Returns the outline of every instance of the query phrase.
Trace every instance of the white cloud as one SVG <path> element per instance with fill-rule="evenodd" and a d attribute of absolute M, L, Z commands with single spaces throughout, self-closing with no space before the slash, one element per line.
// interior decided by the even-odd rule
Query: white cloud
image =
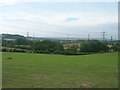
<path fill-rule="evenodd" d="M 116 16 L 108 15 L 101 14 L 91 13 L 76 13 L 72 14 L 73 13 L 69 14 L 57 14 L 50 17 L 48 16 L 43 18 L 45 22 L 48 22 L 46 23 L 54 25 L 67 26 L 89 26 L 93 25 L 92 26 L 101 24 L 112 23 L 110 22 L 114 23 L 115 22 L 116 24 L 117 20 L 118 22 L 117 15 Z M 69 18 L 71 17 L 80 18 L 78 20 L 71 22 L 65 22 L 66 19 Z"/>
<path fill-rule="evenodd" d="M 0 0 L 0 4 L 5 5 L 10 5 L 23 3 L 36 2 L 119 2 L 119 0 Z"/>
<path fill-rule="evenodd" d="M 20 0 L 1 0 L 0 3 L 0 4 L 7 5 L 11 5 L 15 4 Z"/>
<path fill-rule="evenodd" d="M 17 21 L 22 20 L 32 22 L 36 22 L 45 23 L 49 25 L 65 26 L 71 26 L 69 27 L 74 26 L 93 26 L 101 24 L 112 23 L 117 23 L 118 21 L 118 16 L 116 15 L 117 16 L 109 15 L 102 14 L 92 13 L 73 13 L 75 14 L 71 13 L 63 13 L 47 12 L 42 12 L 42 15 L 41 12 L 36 14 L 27 12 L 17 12 L 14 14 L 15 13 L 11 14 L 13 13 L 9 14 L 6 14 L 2 15 L 3 22 L 5 20 L 19 20 Z M 71 17 L 78 18 L 78 20 L 70 22 L 65 22 L 66 19 Z"/>
<path fill-rule="evenodd" d="M 96 38 L 95 37 L 101 38 L 102 37 L 100 31 L 101 33 L 103 29 L 105 29 L 108 35 L 106 35 L 107 38 L 109 34 L 108 33 L 110 32 L 112 36 L 113 36 L 117 35 L 117 31 L 116 27 L 117 25 L 115 24 L 114 26 L 114 23 L 110 24 L 110 25 L 108 24 L 106 28 L 106 25 L 91 26 L 85 27 L 70 27 L 64 26 L 48 25 L 42 25 L 38 23 L 34 23 L 22 22 L 9 22 L 11 23 L 7 22 L 3 22 L 1 23 L 0 24 L 0 32 L 3 33 L 7 33 L 18 34 L 25 35 L 26 37 L 26 32 L 29 32 L 31 37 L 32 35 L 33 37 L 33 34 L 38 37 L 66 37 L 68 35 L 71 37 L 79 37 L 83 38 L 87 37 L 88 33 L 91 35 L 91 39 L 92 37 Z M 91 33 L 93 32 L 99 32 L 97 33 Z"/>

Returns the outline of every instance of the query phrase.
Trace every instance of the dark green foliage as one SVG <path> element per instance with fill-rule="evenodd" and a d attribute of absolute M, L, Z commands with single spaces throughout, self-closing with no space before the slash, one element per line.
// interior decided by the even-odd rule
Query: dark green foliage
<path fill-rule="evenodd" d="M 98 42 L 93 42 L 83 43 L 80 48 L 80 51 L 83 52 L 95 52 L 93 53 L 102 52 L 107 52 L 109 49 L 107 45 L 107 44 L 97 41 Z"/>
<path fill-rule="evenodd" d="M 115 43 L 117 44 L 112 45 L 111 49 L 116 52 L 116 51 L 120 51 L 120 43 Z"/>
<path fill-rule="evenodd" d="M 68 49 L 64 51 L 64 54 L 67 55 L 80 55 L 80 53 L 72 51 L 69 49 Z"/>
<path fill-rule="evenodd" d="M 31 50 L 31 47 L 28 45 L 15 45 L 14 48 L 24 49 L 28 50 Z"/>
<path fill-rule="evenodd" d="M 33 42 L 24 38 L 18 38 L 15 40 L 15 44 L 18 45 L 29 45 L 33 43 Z"/>
<path fill-rule="evenodd" d="M 15 46 L 15 42 L 13 41 L 2 40 L 2 46 L 9 47 L 14 47 Z"/>
<path fill-rule="evenodd" d="M 22 49 L 10 48 L 2 48 L 2 51 L 5 52 L 19 52 L 23 53 L 28 52 L 26 50 Z"/>
<path fill-rule="evenodd" d="M 63 45 L 61 43 L 53 41 L 48 40 L 44 40 L 42 41 L 36 41 L 32 46 L 33 51 L 39 53 L 55 53 L 59 51 L 63 51 L 64 49 Z"/>

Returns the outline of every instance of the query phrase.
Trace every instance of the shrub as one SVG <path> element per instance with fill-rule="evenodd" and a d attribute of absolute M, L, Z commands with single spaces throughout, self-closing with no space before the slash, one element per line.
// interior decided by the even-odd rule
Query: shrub
<path fill-rule="evenodd" d="M 33 51 L 37 53 L 57 53 L 57 51 L 63 51 L 64 49 L 63 45 L 61 43 L 54 41 L 46 40 L 42 40 L 44 41 L 37 41 L 31 46 Z"/>
<path fill-rule="evenodd" d="M 81 44 L 80 51 L 81 52 L 91 52 L 95 53 L 100 52 L 105 52 L 109 51 L 109 46 L 108 48 L 107 44 L 97 41 L 98 42 L 90 42 Z"/>

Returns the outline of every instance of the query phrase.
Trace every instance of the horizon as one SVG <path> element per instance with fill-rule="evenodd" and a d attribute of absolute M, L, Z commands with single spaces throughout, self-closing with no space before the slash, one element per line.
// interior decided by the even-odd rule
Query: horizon
<path fill-rule="evenodd" d="M 62 36 L 64 37 L 38 37 L 40 36 L 36 37 L 30 36 L 26 36 L 19 34 L 13 34 L 7 33 L 4 33 L 0 34 L 0 35 L 19 35 L 24 37 L 25 38 L 38 39 L 47 39 L 45 40 L 49 39 L 60 40 L 89 40 L 87 39 L 92 40 L 100 40 L 101 41 L 102 39 L 103 41 L 103 37 L 99 38 L 92 38 L 88 37 L 90 38 L 86 37 L 87 38 L 83 37 L 84 38 L 77 37 L 65 36 L 67 37 Z M 104 38 L 105 39 L 104 40 L 108 41 L 111 40 L 111 38 Z M 112 41 L 113 40 L 115 40 L 115 41 L 119 39 L 117 39 L 112 37 Z M 1 36 L 1 37 L 2 37 L 3 36 Z"/>

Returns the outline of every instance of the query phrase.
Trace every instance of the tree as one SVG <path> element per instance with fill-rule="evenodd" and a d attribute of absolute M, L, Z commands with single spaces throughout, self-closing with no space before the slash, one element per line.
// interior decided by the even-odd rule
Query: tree
<path fill-rule="evenodd" d="M 48 53 L 56 53 L 56 51 L 63 51 L 64 49 L 63 45 L 61 43 L 54 41 L 46 40 L 42 40 L 44 41 L 36 41 L 32 46 L 32 47 L 35 52 Z"/>
<path fill-rule="evenodd" d="M 74 52 L 78 52 L 79 46 L 74 44 L 70 47 L 70 50 Z"/>
<path fill-rule="evenodd" d="M 93 42 L 94 41 L 86 43 L 81 44 L 80 51 L 83 52 L 95 52 L 93 53 L 102 52 L 107 52 L 109 49 L 107 45 L 108 44 L 103 43 L 99 41 Z"/>
<path fill-rule="evenodd" d="M 64 51 L 65 56 L 66 55 L 79 55 L 80 54 L 79 51 L 79 46 L 74 44 L 69 48 Z"/>
<path fill-rule="evenodd" d="M 120 51 L 120 44 L 119 43 L 115 43 L 117 44 L 112 45 L 111 49 L 116 52 L 119 51 Z"/>
<path fill-rule="evenodd" d="M 2 46 L 9 47 L 14 47 L 15 45 L 14 41 L 2 40 Z"/>
<path fill-rule="evenodd" d="M 32 41 L 28 40 L 24 38 L 18 38 L 15 40 L 15 44 L 18 45 L 28 45 L 32 44 Z"/>

